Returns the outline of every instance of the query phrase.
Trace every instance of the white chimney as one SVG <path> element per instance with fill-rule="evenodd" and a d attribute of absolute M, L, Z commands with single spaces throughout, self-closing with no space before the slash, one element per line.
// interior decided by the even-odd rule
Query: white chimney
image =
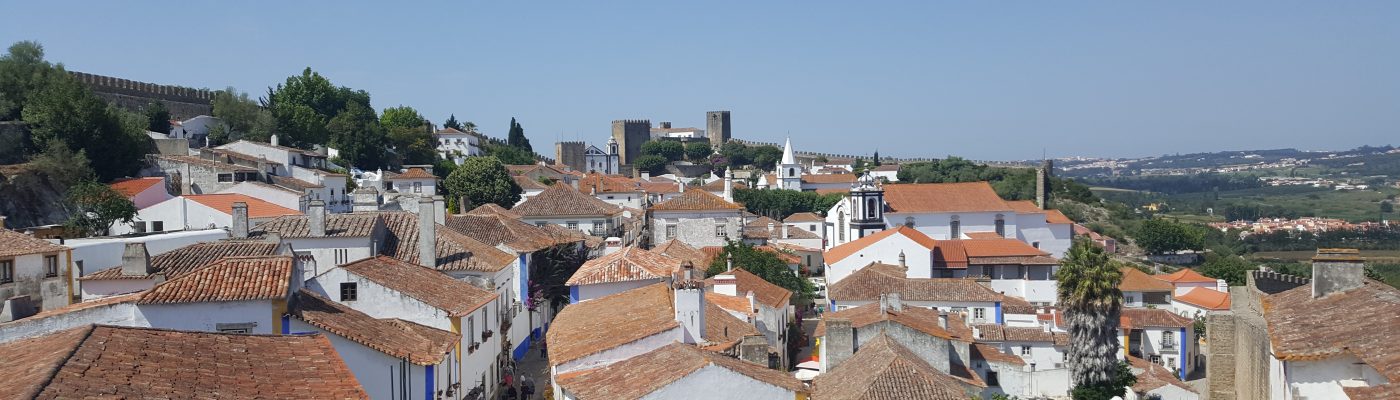
<path fill-rule="evenodd" d="M 734 201 L 733 184 L 733 167 L 726 169 L 726 173 L 724 178 L 723 187 L 723 197 L 725 201 L 732 202 Z"/>
<path fill-rule="evenodd" d="M 1226 280 L 1221 279 L 1217 279 L 1216 286 L 1216 290 L 1222 292 L 1228 293 L 1228 284 Z"/>
<path fill-rule="evenodd" d="M 785 223 L 784 222 L 781 226 L 781 239 L 785 239 L 789 238 L 789 225 Z"/>
<path fill-rule="evenodd" d="M 690 344 L 705 343 L 705 313 L 706 305 L 703 281 L 695 280 L 693 276 L 689 278 L 676 283 L 673 295 L 675 316 L 675 320 L 683 327 L 681 341 Z M 686 270 L 687 275 L 691 274 L 691 270 Z"/>
<path fill-rule="evenodd" d="M 442 196 L 432 196 L 433 203 L 434 217 L 434 222 L 437 224 L 445 224 L 446 211 L 445 204 L 445 198 Z"/>
<path fill-rule="evenodd" d="M 419 225 L 418 236 L 419 264 L 436 269 L 436 260 L 435 231 L 433 199 L 428 197 L 420 197 L 418 207 L 418 219 Z"/>
<path fill-rule="evenodd" d="M 732 271 L 734 267 L 733 262 L 734 264 L 734 258 L 732 253 L 727 253 L 726 260 L 727 271 Z"/>
<path fill-rule="evenodd" d="M 326 232 L 326 218 L 324 201 L 319 200 L 312 200 L 309 204 L 307 213 L 308 217 L 308 226 L 309 234 L 314 237 L 318 237 L 325 236 Z"/>
<path fill-rule="evenodd" d="M 279 146 L 279 140 L 278 135 L 274 134 L 270 136 L 270 144 L 273 146 Z"/>
<path fill-rule="evenodd" d="M 947 329 L 948 327 L 948 317 L 947 313 L 940 312 L 938 318 L 938 323 L 940 328 Z"/>
<path fill-rule="evenodd" d="M 713 289 L 715 293 L 730 296 L 737 296 L 737 278 L 732 274 L 723 274 L 714 276 L 714 282 Z"/>
<path fill-rule="evenodd" d="M 152 271 L 150 267 L 150 257 L 145 244 L 139 243 L 126 243 L 122 257 L 121 275 L 126 276 L 148 276 Z"/>
<path fill-rule="evenodd" d="M 641 179 L 645 181 L 650 181 L 650 173 L 646 171 L 642 171 L 644 172 L 641 172 Z"/>

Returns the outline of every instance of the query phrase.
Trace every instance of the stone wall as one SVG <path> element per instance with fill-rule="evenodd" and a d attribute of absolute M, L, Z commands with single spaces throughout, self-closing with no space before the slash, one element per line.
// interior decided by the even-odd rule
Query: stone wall
<path fill-rule="evenodd" d="M 1231 311 L 1208 314 L 1206 322 L 1208 350 L 1206 355 L 1208 390 L 1204 397 L 1213 400 L 1262 400 L 1270 398 L 1269 368 L 1272 357 L 1262 305 L 1262 298 L 1269 294 L 1307 284 L 1308 279 L 1264 271 L 1252 271 L 1247 276 L 1247 285 L 1230 287 Z"/>
<path fill-rule="evenodd" d="M 612 122 L 612 135 L 619 145 L 619 163 L 628 165 L 632 164 L 637 157 L 640 157 L 642 144 L 650 140 L 650 130 L 651 124 L 649 120 L 616 120 Z"/>
<path fill-rule="evenodd" d="M 214 92 L 207 89 L 199 89 L 142 82 L 80 72 L 70 72 L 73 77 L 87 86 L 96 94 L 104 100 L 121 108 L 140 113 L 152 101 L 159 101 L 165 104 L 173 119 L 183 120 L 200 115 L 212 115 L 212 100 Z"/>
<path fill-rule="evenodd" d="M 564 142 L 557 142 L 555 146 L 555 157 L 558 164 L 566 165 L 576 171 L 587 171 L 586 166 L 585 154 L 586 146 L 584 142 L 578 141 L 566 141 Z"/>

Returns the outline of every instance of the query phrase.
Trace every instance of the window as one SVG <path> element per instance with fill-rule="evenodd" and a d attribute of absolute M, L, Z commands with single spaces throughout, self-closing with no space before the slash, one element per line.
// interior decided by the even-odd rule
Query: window
<path fill-rule="evenodd" d="M 986 316 L 986 308 L 973 308 L 973 316 L 974 320 L 985 320 Z"/>
<path fill-rule="evenodd" d="M 1161 343 L 1163 348 L 1174 348 L 1176 343 L 1175 344 L 1174 332 L 1170 331 L 1164 331 L 1162 336 Z"/>
<path fill-rule="evenodd" d="M 566 223 L 568 228 L 574 230 L 578 230 L 579 228 L 579 222 L 577 221 L 569 221 Z"/>
<path fill-rule="evenodd" d="M 1031 354 L 1031 346 L 1028 346 L 1022 345 L 1020 351 L 1021 356 L 1030 356 Z"/>
<path fill-rule="evenodd" d="M 999 386 L 999 380 L 997 371 L 988 371 L 987 373 L 986 382 L 988 386 Z"/>
<path fill-rule="evenodd" d="M 1041 248 L 1040 247 L 1040 242 L 1038 241 L 1034 241 L 1033 243 L 1032 241 L 1032 246 L 1037 249 Z"/>
<path fill-rule="evenodd" d="M 422 193 L 422 183 L 420 182 L 413 182 L 413 193 Z"/>
<path fill-rule="evenodd" d="M 133 229 L 135 233 L 144 233 L 147 231 L 146 226 L 147 226 L 146 222 L 141 221 L 137 221 L 132 223 Z"/>
<path fill-rule="evenodd" d="M 548 224 L 545 222 L 536 222 L 535 225 L 542 228 L 546 226 Z"/>
<path fill-rule="evenodd" d="M 816 231 L 816 225 L 814 224 L 809 224 L 809 231 L 814 232 Z"/>
<path fill-rule="evenodd" d="M 961 238 L 960 220 L 959 216 L 955 215 L 951 217 L 949 226 L 950 228 L 950 239 L 956 240 Z"/>
<path fill-rule="evenodd" d="M 348 262 L 348 249 L 333 249 L 334 256 L 336 265 L 344 264 Z"/>
<path fill-rule="evenodd" d="M 796 176 L 796 172 L 795 168 L 789 168 L 788 171 L 788 176 L 790 177 L 794 177 Z"/>
<path fill-rule="evenodd" d="M 995 221 L 995 231 L 998 236 L 1005 236 L 1005 220 L 1003 214 L 997 214 Z"/>
<path fill-rule="evenodd" d="M 233 174 L 218 174 L 217 179 L 218 182 L 232 182 L 233 180 Z"/>
<path fill-rule="evenodd" d="M 151 231 L 156 232 L 162 232 L 164 231 L 163 226 L 163 221 L 153 221 L 152 220 L 151 225 L 152 226 Z"/>
<path fill-rule="evenodd" d="M 675 238 L 677 233 L 677 225 L 665 225 L 665 231 L 666 239 L 670 240 Z"/>
<path fill-rule="evenodd" d="M 54 277 L 58 276 L 58 259 L 57 255 L 51 255 L 47 256 L 44 256 L 45 277 Z"/>
<path fill-rule="evenodd" d="M 221 333 L 236 333 L 245 334 L 252 333 L 253 328 L 255 328 L 257 324 L 253 322 L 248 322 L 246 323 L 216 323 L 216 330 Z"/>
<path fill-rule="evenodd" d="M 872 219 L 876 218 L 877 210 L 878 205 L 876 199 L 872 198 L 868 198 L 866 201 L 866 219 Z"/>
<path fill-rule="evenodd" d="M 475 333 L 474 324 L 474 316 L 469 316 L 467 322 L 467 329 L 464 335 L 470 338 L 474 338 Z"/>
<path fill-rule="evenodd" d="M 357 300 L 358 293 L 357 292 L 357 283 L 353 282 L 342 282 L 340 285 L 340 301 L 353 301 Z"/>
<path fill-rule="evenodd" d="M 605 232 L 605 228 L 606 222 L 603 220 L 592 220 L 592 229 L 595 234 L 601 234 Z"/>
<path fill-rule="evenodd" d="M 0 284 L 9 283 L 13 282 L 14 276 L 14 267 L 13 269 L 14 261 L 12 260 L 4 260 L 0 262 Z"/>
<path fill-rule="evenodd" d="M 720 224 L 715 226 L 715 237 L 727 237 L 727 232 L 726 225 Z"/>
<path fill-rule="evenodd" d="M 837 220 L 838 242 L 844 243 L 846 240 L 846 233 L 845 216 L 843 211 L 839 211 Z"/>

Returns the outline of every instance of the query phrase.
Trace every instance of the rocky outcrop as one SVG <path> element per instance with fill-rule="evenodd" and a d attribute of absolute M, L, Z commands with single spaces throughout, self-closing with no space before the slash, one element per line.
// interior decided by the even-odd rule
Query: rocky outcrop
<path fill-rule="evenodd" d="M 10 229 L 62 223 L 68 219 L 68 212 L 63 206 L 64 194 L 67 189 L 67 184 L 39 171 L 35 171 L 22 165 L 13 165 L 0 168 L 0 200 L 0 215 L 6 216 L 5 227 Z"/>

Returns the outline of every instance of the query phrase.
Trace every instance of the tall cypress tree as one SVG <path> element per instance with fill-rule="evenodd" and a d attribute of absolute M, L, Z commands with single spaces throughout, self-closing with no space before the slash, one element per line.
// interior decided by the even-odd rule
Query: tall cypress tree
<path fill-rule="evenodd" d="M 522 127 L 513 116 L 507 138 L 507 145 L 518 148 L 527 152 L 533 153 L 531 145 L 528 139 L 525 135 Z"/>
<path fill-rule="evenodd" d="M 443 128 L 449 128 L 461 130 L 462 126 L 455 117 L 455 114 L 453 114 L 443 123 Z"/>

